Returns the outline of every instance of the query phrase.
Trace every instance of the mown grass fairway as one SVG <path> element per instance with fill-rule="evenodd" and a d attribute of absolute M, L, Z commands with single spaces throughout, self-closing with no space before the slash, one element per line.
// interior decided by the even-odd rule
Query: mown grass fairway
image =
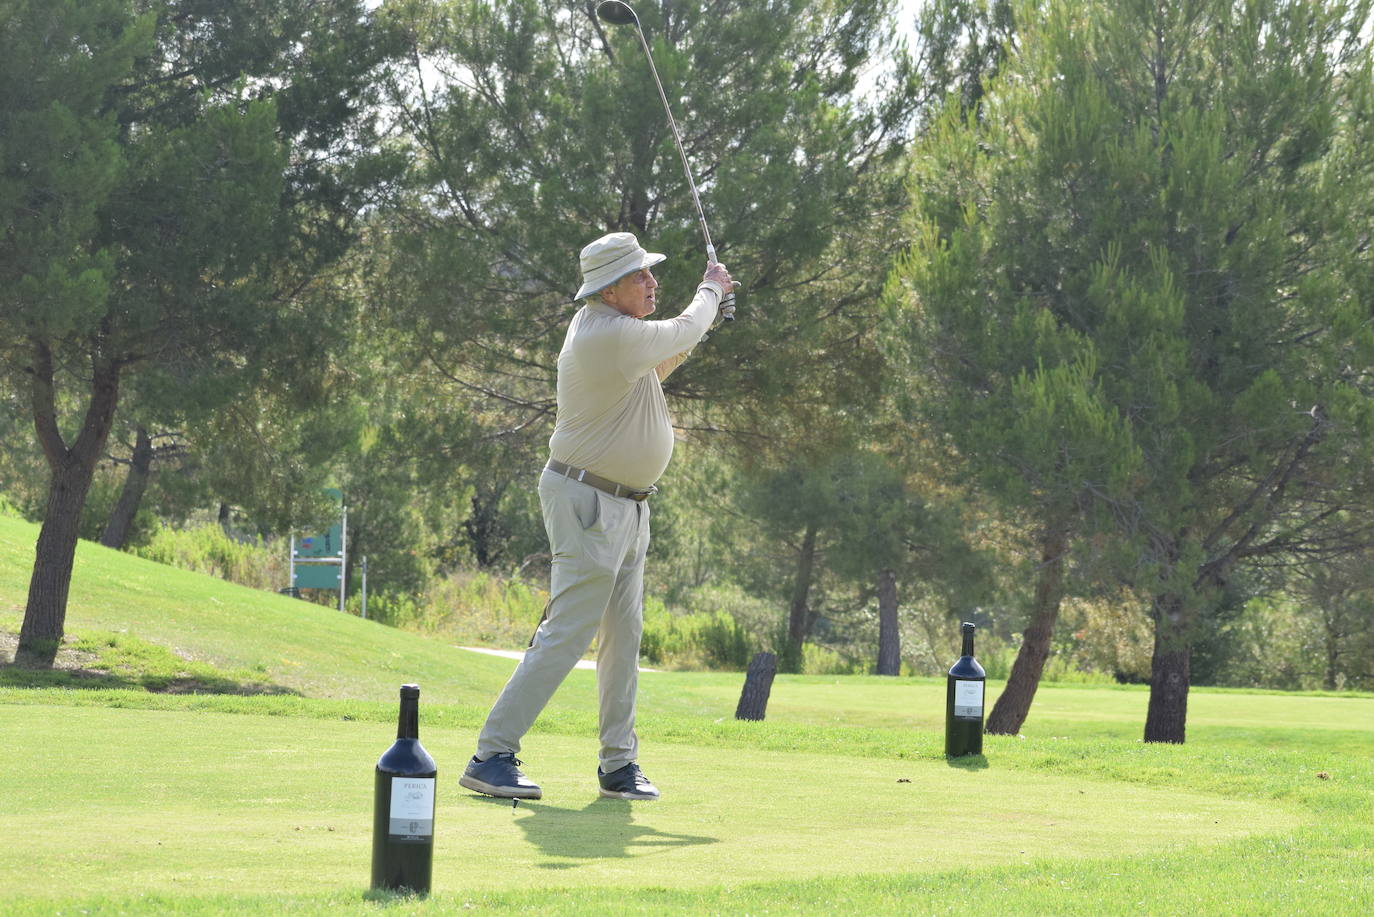
<path fill-rule="evenodd" d="M 671 794 L 659 806 L 598 799 L 593 778 L 596 744 L 591 738 L 540 736 L 533 743 L 546 800 L 518 806 L 473 795 L 455 785 L 459 766 L 470 753 L 471 730 L 427 727 L 425 745 L 447 767 L 442 774 L 436 871 L 441 889 L 494 890 L 540 884 L 696 887 L 787 878 L 921 871 L 1026 862 L 1048 853 L 1067 858 L 1158 850 L 1294 827 L 1305 819 L 1293 809 L 1178 789 L 1069 778 L 1026 769 L 956 768 L 928 756 L 905 761 L 730 748 L 731 771 L 744 779 L 720 781 L 720 750 L 679 743 L 657 743 L 651 773 Z M 10 785 L 25 788 L 5 807 L 10 836 L 31 838 L 0 853 L 0 873 L 26 876 L 27 895 L 61 898 L 74 888 L 116 894 L 285 889 L 319 893 L 365 882 L 370 841 L 371 765 L 390 737 L 382 724 L 241 714 L 38 706 L 0 708 L 0 744 L 43 748 L 43 755 L 10 763 Z M 97 852 L 72 845 L 72 837 L 101 838 Z M 956 825 L 958 842 L 931 844 L 920 839 L 948 837 Z M 836 792 L 827 774 L 844 781 L 845 792 Z"/>
<path fill-rule="evenodd" d="M 659 803 L 625 804 L 596 798 L 593 672 L 575 672 L 526 742 L 527 770 L 545 787 L 545 800 L 515 807 L 469 794 L 455 784 L 487 705 L 513 665 L 298 602 L 246 590 L 82 545 L 68 628 L 73 635 L 126 631 L 121 666 L 101 690 L 19 686 L 23 673 L 0 667 L 0 759 L 6 778 L 0 808 L 0 909 L 4 913 L 458 913 L 473 909 L 549 913 L 930 913 L 972 909 L 1010 913 L 1369 913 L 1374 906 L 1374 706 L 1372 698 L 1194 690 L 1187 746 L 1145 745 L 1138 741 L 1146 694 L 1138 688 L 1044 686 L 1022 738 L 988 737 L 985 757 L 952 765 L 941 757 L 943 685 L 926 679 L 779 677 L 765 723 L 734 722 L 740 674 L 648 673 L 641 677 L 641 763 L 666 794 Z M 396 686 L 410 679 L 423 683 L 421 736 L 441 767 L 434 895 L 423 901 L 368 895 L 371 767 L 394 733 Z M 199 695 L 138 691 L 145 641 L 269 685 L 282 693 Z M 33 527 L 0 518 L 0 631 L 17 631 Z"/>

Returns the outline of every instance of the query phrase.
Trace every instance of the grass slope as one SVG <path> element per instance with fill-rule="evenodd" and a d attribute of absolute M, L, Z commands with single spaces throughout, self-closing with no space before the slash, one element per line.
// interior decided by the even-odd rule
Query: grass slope
<path fill-rule="evenodd" d="M 1023 738 L 987 737 L 987 757 L 949 765 L 940 754 L 944 686 L 934 680 L 779 677 L 765 724 L 733 721 L 739 674 L 648 673 L 641 677 L 641 734 L 645 767 L 666 792 L 661 803 L 630 806 L 595 798 L 595 673 L 575 672 L 525 744 L 546 800 L 514 808 L 466 793 L 454 782 L 487 706 L 513 666 L 312 605 L 237 587 L 82 544 L 67 626 L 106 673 L 87 681 L 100 689 L 20 686 L 20 672 L 0 678 L 0 764 L 7 776 L 0 828 L 0 868 L 5 913 L 429 913 L 536 910 L 542 913 L 785 912 L 932 913 L 971 906 L 1035 913 L 1318 913 L 1374 910 L 1374 699 L 1194 690 L 1186 746 L 1143 745 L 1138 739 L 1147 694 L 1137 689 L 1044 686 Z M 423 902 L 366 896 L 372 763 L 393 734 L 396 684 L 422 682 L 422 736 L 441 767 L 435 895 Z M 35 528 L 0 517 L 0 630 L 17 631 Z M 240 694 L 149 693 L 142 686 L 178 691 L 178 677 L 202 685 L 218 671 Z"/>
<path fill-rule="evenodd" d="M 509 664 L 499 659 L 468 653 L 318 605 L 230 584 L 208 576 L 175 569 L 82 541 L 78 548 L 66 623 L 67 634 L 130 634 L 168 649 L 184 659 L 253 675 L 263 683 L 308 695 L 353 698 L 391 697 L 396 685 L 413 678 L 423 678 L 426 697 L 445 702 L 486 703 L 508 676 Z M 20 520 L 0 517 L 0 629 L 19 630 L 38 529 Z"/>

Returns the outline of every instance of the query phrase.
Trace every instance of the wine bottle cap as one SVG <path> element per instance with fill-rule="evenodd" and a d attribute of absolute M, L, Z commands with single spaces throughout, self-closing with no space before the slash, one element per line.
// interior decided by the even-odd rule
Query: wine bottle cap
<path fill-rule="evenodd" d="M 406 684 L 401 686 L 399 695 L 403 698 L 418 698 L 420 693 L 420 686 L 417 684 Z"/>
<path fill-rule="evenodd" d="M 963 622 L 961 625 L 961 632 L 965 634 L 972 633 L 976 629 L 976 625 L 971 622 Z"/>

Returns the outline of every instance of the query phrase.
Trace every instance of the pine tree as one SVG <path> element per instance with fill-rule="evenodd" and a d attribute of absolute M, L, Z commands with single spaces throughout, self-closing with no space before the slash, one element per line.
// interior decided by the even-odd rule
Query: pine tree
<path fill-rule="evenodd" d="M 372 30 L 360 0 L 206 3 L 201 0 L 100 0 L 96 2 L 16 2 L 1 34 L 7 91 L 0 107 L 7 122 L 0 213 L 19 228 L 0 257 L 5 300 L 0 322 L 6 379 L 30 394 L 35 429 L 52 473 L 17 657 L 30 664 L 50 666 L 61 639 L 79 522 L 96 463 L 103 454 L 123 388 L 132 378 L 157 403 L 226 401 L 286 354 L 310 351 L 316 326 L 297 308 L 296 295 L 311 277 L 340 256 L 352 235 L 351 222 L 377 172 L 367 155 L 366 106 L 369 77 L 385 54 L 385 34 Z M 81 402 L 73 417 L 61 409 L 70 402 Z"/>
<path fill-rule="evenodd" d="M 393 202 L 387 272 L 377 274 L 377 296 L 411 334 L 411 348 L 446 389 L 446 416 L 435 416 L 433 449 L 471 458 L 499 453 L 501 460 L 452 469 L 455 479 L 483 478 L 474 532 L 500 533 L 491 518 L 542 462 L 553 418 L 554 364 L 578 281 L 577 251 L 605 231 L 633 230 L 648 249 L 670 256 L 658 269 L 660 312 L 668 316 L 688 302 L 706 262 L 691 196 L 651 74 L 633 30 L 598 21 L 591 1 L 410 2 L 390 8 L 415 38 L 415 68 L 395 96 L 417 167 L 409 194 Z M 664 386 L 683 430 L 722 433 L 748 451 L 828 405 L 860 405 L 873 387 L 873 351 L 866 343 L 903 195 L 898 161 L 920 94 L 893 93 L 868 101 L 854 92 L 871 53 L 891 45 L 891 0 L 845 4 L 800 0 L 767 6 L 733 0 L 724 3 L 634 2 L 683 136 L 720 258 L 743 284 L 738 321 L 719 329 Z M 499 556 L 499 545 L 482 545 L 483 554 Z"/>
<path fill-rule="evenodd" d="M 921 405 L 1011 511 L 1051 518 L 1060 510 L 1113 561 L 1111 574 L 1152 598 L 1156 636 L 1145 740 L 1181 743 L 1185 736 L 1190 650 L 1198 626 L 1238 571 L 1277 556 L 1313 560 L 1350 547 L 1368 527 L 1374 412 L 1366 377 L 1374 350 L 1367 210 L 1374 185 L 1371 59 L 1366 41 L 1369 2 L 1124 0 L 1116 3 L 1047 3 L 1023 23 L 1019 51 L 984 98 L 981 124 L 953 111 L 914 156 L 918 242 L 894 278 L 893 303 L 921 367 L 959 411 Z"/>

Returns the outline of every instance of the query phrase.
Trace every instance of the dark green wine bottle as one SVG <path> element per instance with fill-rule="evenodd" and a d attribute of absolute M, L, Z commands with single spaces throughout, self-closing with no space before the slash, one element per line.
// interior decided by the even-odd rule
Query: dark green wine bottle
<path fill-rule="evenodd" d="M 373 889 L 403 890 L 426 895 L 431 887 L 435 798 L 437 770 L 434 760 L 421 745 L 418 738 L 418 685 L 403 685 L 400 689 L 400 709 L 396 742 L 378 759 L 375 771 L 374 816 L 371 884 Z"/>
<path fill-rule="evenodd" d="M 974 657 L 974 624 L 966 622 L 961 625 L 963 643 L 961 658 L 949 669 L 947 683 L 947 717 L 945 751 L 947 757 L 982 754 L 985 671 Z"/>

